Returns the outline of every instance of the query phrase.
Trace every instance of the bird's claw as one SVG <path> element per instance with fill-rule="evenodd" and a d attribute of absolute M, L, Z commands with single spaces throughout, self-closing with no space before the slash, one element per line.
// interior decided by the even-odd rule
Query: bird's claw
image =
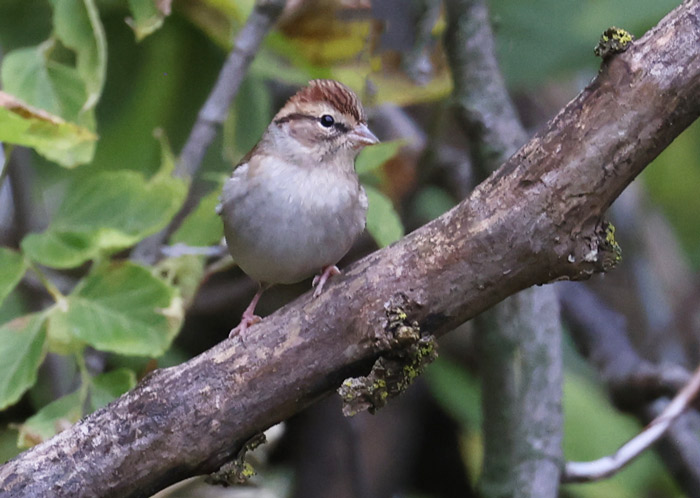
<path fill-rule="evenodd" d="M 245 314 L 241 317 L 241 321 L 236 327 L 231 330 L 229 334 L 229 338 L 233 338 L 237 335 L 244 333 L 249 327 L 260 322 L 262 319 L 260 316 L 252 314 L 246 316 Z"/>
<path fill-rule="evenodd" d="M 313 297 L 318 297 L 322 292 L 324 286 L 327 280 L 334 275 L 338 275 L 342 272 L 335 265 L 331 265 L 323 268 L 322 272 L 318 275 L 315 276 L 312 282 L 312 286 L 315 287 Z"/>

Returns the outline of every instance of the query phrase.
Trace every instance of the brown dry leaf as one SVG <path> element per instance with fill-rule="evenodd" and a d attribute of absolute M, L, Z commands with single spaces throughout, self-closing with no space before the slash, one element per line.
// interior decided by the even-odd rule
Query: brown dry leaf
<path fill-rule="evenodd" d="M 67 121 L 44 110 L 31 106 L 7 93 L 0 91 L 0 141 L 34 148 L 38 152 L 45 157 L 66 167 L 73 167 L 87 162 L 86 157 L 97 139 L 96 135 L 88 129 Z"/>
<path fill-rule="evenodd" d="M 296 49 L 314 64 L 327 66 L 337 62 L 350 60 L 362 52 L 367 46 L 372 24 L 370 3 L 366 0 L 309 0 L 305 1 L 293 1 L 288 4 L 279 24 L 280 31 L 294 44 Z"/>
<path fill-rule="evenodd" d="M 4 108 L 26 119 L 36 119 L 58 125 L 65 123 L 65 120 L 57 116 L 51 114 L 45 111 L 34 107 L 27 104 L 13 96 L 5 92 L 0 90 L 0 107 Z"/>

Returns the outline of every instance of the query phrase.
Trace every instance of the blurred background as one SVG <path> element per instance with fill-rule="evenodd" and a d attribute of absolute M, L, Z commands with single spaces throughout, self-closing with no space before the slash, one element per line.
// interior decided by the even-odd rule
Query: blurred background
<path fill-rule="evenodd" d="M 311 78 L 335 78 L 355 89 L 367 108 L 371 128 L 385 144 L 368 150 L 358 161 L 358 172 L 372 195 L 368 231 L 339 267 L 397 239 L 456 205 L 475 185 L 468 143 L 454 116 L 451 77 L 442 40 L 447 20 L 440 0 L 290 0 L 276 29 L 269 34 L 251 66 L 222 129 L 190 184 L 170 177 L 173 163 L 213 85 L 234 38 L 253 7 L 253 0 L 93 1 L 84 13 L 59 0 L 3 0 L 0 4 L 1 89 L 24 102 L 75 124 L 45 133 L 31 148 L 3 144 L 0 206 L 0 360 L 0 461 L 5 461 L 122 393 L 153 368 L 178 364 L 223 340 L 255 292 L 255 285 L 229 262 L 205 256 L 171 253 L 154 264 L 113 265 L 129 257 L 131 248 L 168 224 L 183 202 L 188 188 L 197 205 L 170 238 L 169 245 L 215 246 L 223 234 L 214 210 L 223 179 L 254 144 L 284 101 Z M 250 485 L 237 489 L 213 488 L 197 480 L 164 492 L 171 496 L 293 497 L 475 497 L 483 455 L 479 376 L 469 323 L 440 340 L 440 357 L 408 391 L 375 415 L 341 416 L 339 397 L 331 396 L 279 426 L 252 463 L 258 473 Z M 651 364 L 693 369 L 700 358 L 700 278 L 700 123 L 695 123 L 650 165 L 612 207 L 609 214 L 624 255 L 620 266 L 576 289 L 592 299 L 590 314 L 611 312 L 634 352 Z M 605 28 L 618 25 L 639 37 L 681 2 L 665 0 L 493 0 L 488 2 L 501 69 L 524 126 L 533 135 L 595 76 L 601 63 L 592 50 Z M 609 454 L 642 428 L 644 401 L 622 397 L 575 331 L 564 336 L 564 454 L 568 460 L 586 460 Z M 615 477 L 598 483 L 564 485 L 562 497 L 667 497 L 688 495 L 687 476 L 670 453 L 648 453 Z M 166 310 L 158 319 L 132 314 L 135 303 L 109 301 L 134 287 L 149 288 L 149 298 Z M 258 309 L 263 317 L 309 288 L 309 282 L 276 288 L 265 294 Z M 584 326 L 570 312 L 578 300 L 561 289 L 566 330 Z M 55 311 L 65 297 L 75 305 L 67 318 Z"/>

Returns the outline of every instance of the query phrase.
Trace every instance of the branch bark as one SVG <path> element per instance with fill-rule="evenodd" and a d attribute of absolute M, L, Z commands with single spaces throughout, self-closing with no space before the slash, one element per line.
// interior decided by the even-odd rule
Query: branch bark
<path fill-rule="evenodd" d="M 604 64 L 599 75 L 537 135 L 457 207 L 391 246 L 370 255 L 351 266 L 315 300 L 309 292 L 250 329 L 246 337 L 227 340 L 180 366 L 154 371 L 132 391 L 44 443 L 26 451 L 0 468 L 0 488 L 10 497 L 31 496 L 145 496 L 187 476 L 214 471 L 233 456 L 247 439 L 331 391 L 347 376 L 365 373 L 372 361 L 391 347 L 392 339 L 385 304 L 399 302 L 410 320 L 416 320 L 424 332 L 441 335 L 521 289 L 560 278 L 584 278 L 607 267 L 609 242 L 600 222 L 607 207 L 650 161 L 700 114 L 700 26 L 700 0 L 687 0 L 631 47 Z"/>

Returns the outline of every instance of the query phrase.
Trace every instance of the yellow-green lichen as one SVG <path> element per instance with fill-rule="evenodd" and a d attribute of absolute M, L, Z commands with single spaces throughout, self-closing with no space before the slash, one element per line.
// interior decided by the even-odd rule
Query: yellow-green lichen
<path fill-rule="evenodd" d="M 622 260 L 622 250 L 615 238 L 615 227 L 611 223 L 607 222 L 605 224 L 605 235 L 602 249 L 604 254 L 603 265 L 603 269 L 607 271 L 615 267 Z"/>
<path fill-rule="evenodd" d="M 257 474 L 253 466 L 245 460 L 246 453 L 253 450 L 265 442 L 266 438 L 262 432 L 254 436 L 243 445 L 234 460 L 223 465 L 218 471 L 207 476 L 206 483 L 225 486 L 244 484 L 251 478 Z"/>
<path fill-rule="evenodd" d="M 396 396 L 406 390 L 411 383 L 420 375 L 426 366 L 436 358 L 436 341 L 432 335 L 421 336 L 420 328 L 417 322 L 409 322 L 408 315 L 401 306 L 386 306 L 387 322 L 385 330 L 389 336 L 389 351 L 377 359 L 368 376 L 346 379 L 338 390 L 343 402 L 343 413 L 347 416 L 352 416 L 361 411 L 367 410 L 371 413 L 384 406 L 389 398 Z"/>
<path fill-rule="evenodd" d="M 594 49 L 595 55 L 604 59 L 604 60 L 615 54 L 623 52 L 627 50 L 634 39 L 633 35 L 624 29 L 613 26 L 604 31 Z"/>

